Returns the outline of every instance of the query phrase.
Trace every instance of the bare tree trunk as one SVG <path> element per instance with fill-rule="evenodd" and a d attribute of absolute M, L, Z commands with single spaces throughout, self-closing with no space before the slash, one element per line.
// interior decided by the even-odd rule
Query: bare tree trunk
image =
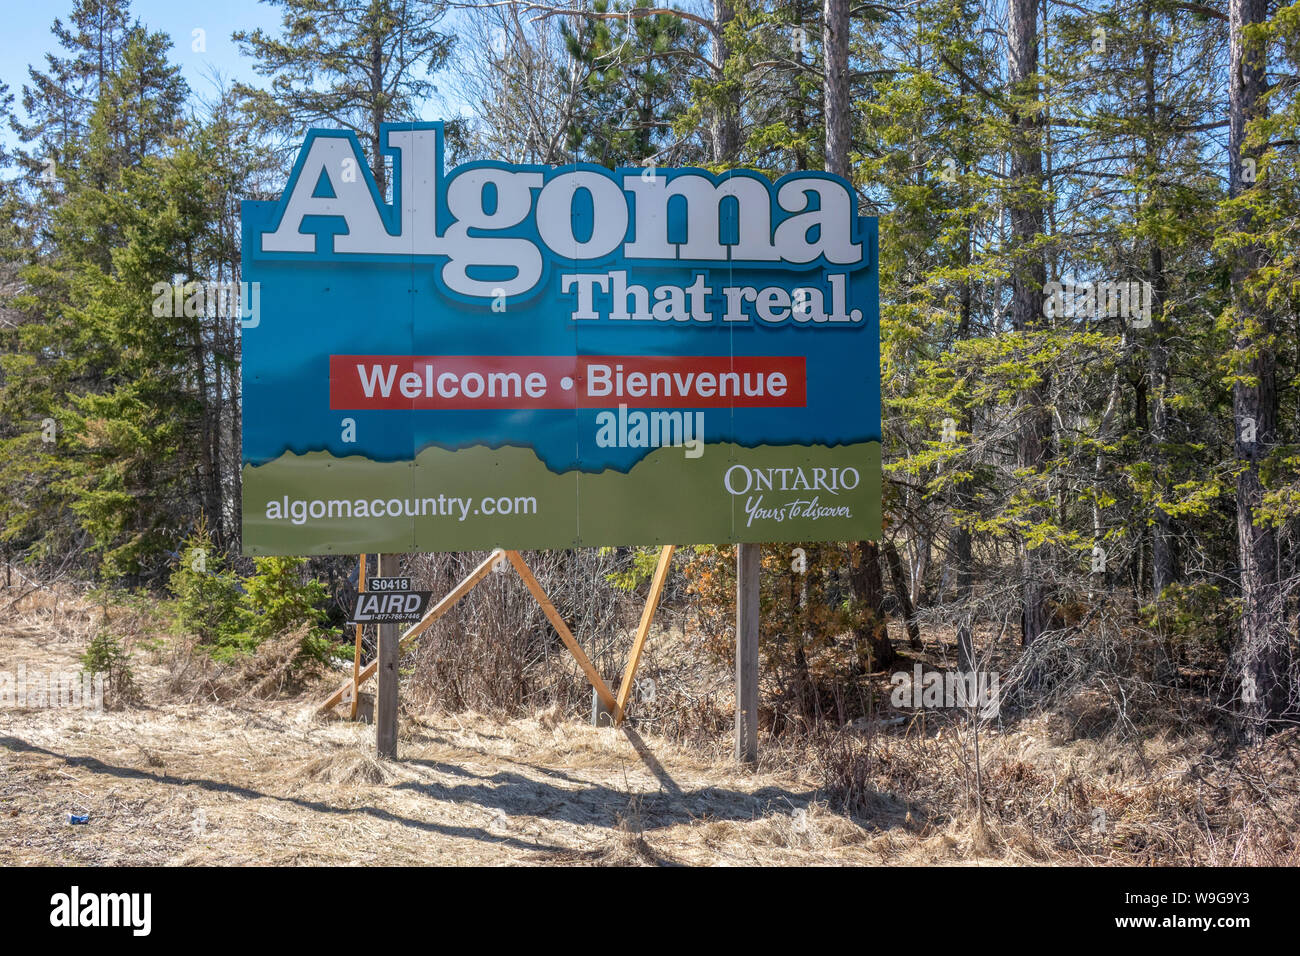
<path fill-rule="evenodd" d="M 827 171 L 846 178 L 849 174 L 848 159 L 849 97 L 847 76 L 849 16 L 848 0 L 824 0 L 825 166 Z M 859 541 L 857 545 L 859 562 L 850 578 L 856 597 L 867 605 L 871 616 L 869 625 L 858 632 L 858 639 L 866 642 L 874 669 L 889 667 L 897 656 L 889 636 L 883 612 L 884 589 L 879 545 L 872 541 Z"/>
<path fill-rule="evenodd" d="M 797 145 L 794 150 L 794 166 L 796 170 L 803 171 L 809 168 L 809 161 L 804 136 L 807 129 L 807 117 L 805 107 L 806 98 L 802 90 L 801 75 L 805 62 L 805 51 L 800 47 L 794 51 L 794 59 L 799 69 L 790 72 L 790 95 L 795 104 L 794 129 Z M 805 0 L 797 0 L 795 7 L 799 26 L 801 30 L 807 18 Z"/>
<path fill-rule="evenodd" d="M 957 634 L 958 670 L 965 674 L 975 669 L 972 621 L 972 600 L 974 588 L 973 557 L 973 544 L 968 515 L 972 507 L 973 484 L 969 478 L 962 478 L 953 489 L 953 511 L 957 512 L 953 530 L 953 553 L 956 569 L 958 601 L 963 611 Z M 962 281 L 959 300 L 960 314 L 956 338 L 963 341 L 970 337 L 973 311 L 973 283 L 969 271 L 972 260 L 975 224 L 974 217 L 969 214 L 965 221 L 961 262 L 965 274 Z M 974 434 L 974 414 L 967 406 L 962 412 L 961 429 L 964 434 Z M 960 79 L 959 89 L 963 98 L 969 94 L 967 78 L 964 73 Z"/>
<path fill-rule="evenodd" d="M 711 118 L 711 134 L 713 149 L 713 162 L 720 165 L 734 163 L 739 153 L 739 112 L 738 95 L 727 87 L 724 73 L 730 50 L 725 38 L 726 28 L 734 18 L 734 12 L 728 0 L 712 0 L 713 39 L 712 56 L 717 81 L 726 92 L 724 98 L 714 102 Z"/>
<path fill-rule="evenodd" d="M 1157 493 L 1162 493 L 1165 483 L 1165 446 L 1169 439 L 1167 394 L 1171 385 L 1168 366 L 1168 354 L 1164 339 L 1166 332 L 1161 314 L 1169 283 L 1164 269 L 1163 252 L 1159 245 L 1153 245 L 1150 255 L 1150 281 L 1152 285 L 1152 315 L 1151 344 L 1148 350 L 1148 386 L 1151 397 L 1150 459 L 1156 479 Z M 1157 505 L 1152 536 L 1152 553 L 1151 580 L 1153 597 L 1158 600 L 1165 589 L 1176 581 L 1176 547 L 1171 517 Z"/>
<path fill-rule="evenodd" d="M 1121 385 L 1120 373 L 1117 369 L 1113 374 L 1106 404 L 1102 413 L 1097 432 L 1097 450 L 1094 456 L 1093 471 L 1093 482 L 1095 487 L 1101 487 L 1105 476 L 1105 456 L 1102 449 L 1110 443 L 1113 437 L 1111 431 L 1115 416 L 1121 403 Z M 1103 524 L 1100 504 L 1094 496 L 1091 509 L 1092 515 L 1092 538 L 1094 547 L 1101 547 L 1105 531 Z M 1093 601 L 1097 590 L 1104 587 L 1106 579 L 1105 563 L 1103 560 L 1101 571 L 1090 572 L 1088 598 L 1089 603 Z"/>
<path fill-rule="evenodd" d="M 1152 286 L 1151 317 L 1147 375 L 1151 405 L 1151 426 L 1149 434 L 1150 457 L 1158 493 L 1162 492 L 1165 485 L 1164 465 L 1166 444 L 1169 438 L 1167 397 L 1170 385 L 1165 325 L 1162 314 L 1168 288 L 1162 246 L 1153 241 L 1150 248 L 1148 278 Z M 1151 580 L 1153 597 L 1158 600 L 1163 592 L 1176 579 L 1176 560 L 1175 543 L 1169 515 L 1157 506 L 1155 510 L 1152 538 Z M 1151 32 L 1151 14 L 1149 6 L 1144 12 L 1144 69 L 1147 155 L 1158 155 L 1159 144 L 1156 139 L 1157 107 L 1156 82 L 1157 47 Z"/>
<path fill-rule="evenodd" d="M 1040 120 L 1035 109 L 1038 99 L 1036 74 L 1038 66 L 1037 0 L 1009 0 L 1008 73 L 1010 92 L 1021 103 L 1012 114 L 1012 145 L 1010 153 L 1010 181 L 1012 196 L 1009 207 L 1013 249 L 1018 261 L 1013 264 L 1011 318 L 1016 331 L 1028 331 L 1037 328 L 1040 322 L 1042 289 L 1046 281 L 1046 267 L 1042 251 L 1029 251 L 1043 231 L 1044 215 L 1038 194 L 1043 182 Z M 1024 399 L 1027 406 L 1017 445 L 1017 466 L 1042 472 L 1051 436 L 1051 419 L 1045 407 L 1048 385 L 1045 373 L 1043 381 L 1025 391 Z M 1045 586 L 1041 555 L 1021 546 L 1022 599 L 1022 643 L 1029 645 L 1046 629 Z"/>
<path fill-rule="evenodd" d="M 883 547 L 890 571 L 891 578 L 896 598 L 900 606 L 900 610 L 906 626 L 910 646 L 917 649 L 921 648 L 920 632 L 907 580 L 899 553 L 895 545 L 887 540 Z"/>
<path fill-rule="evenodd" d="M 807 648 L 813 645 L 814 636 L 811 620 L 811 603 L 808 584 L 808 573 L 799 575 L 798 588 L 798 603 L 800 614 L 800 624 L 795 656 L 796 688 L 799 710 L 807 728 L 811 728 L 819 716 L 820 708 L 816 689 L 810 671 L 807 655 Z M 812 555 L 808 565 L 816 568 L 821 560 L 821 546 L 812 546 Z"/>
<path fill-rule="evenodd" d="M 825 165 L 827 171 L 846 178 L 849 174 L 849 162 L 850 100 L 848 74 L 849 0 L 824 0 L 824 18 L 823 31 L 824 49 Z"/>
<path fill-rule="evenodd" d="M 198 446 L 199 450 L 197 500 L 211 530 L 214 510 L 219 504 L 219 490 L 217 486 L 216 461 L 213 455 L 212 429 L 215 409 L 219 407 L 220 396 L 210 387 L 208 376 L 208 351 L 205 339 L 205 324 L 209 310 L 205 284 L 203 310 L 194 317 L 193 336 L 193 354 L 195 386 L 200 406 Z M 196 273 L 193 250 L 187 242 L 186 249 L 186 273 L 189 281 L 206 283 L 208 276 L 199 277 Z"/>
<path fill-rule="evenodd" d="M 971 533 L 963 521 L 955 531 L 954 553 L 957 570 L 959 600 L 963 607 L 963 616 L 957 632 L 958 654 L 958 669 L 963 673 L 973 671 L 975 664 L 972 627 L 970 623 L 972 615 L 970 603 L 973 591 L 972 546 Z"/>
<path fill-rule="evenodd" d="M 210 351 L 213 373 L 213 393 L 214 403 L 207 425 L 214 471 L 212 481 L 214 500 L 208 518 L 214 540 L 220 548 L 225 546 L 224 509 L 222 505 L 224 470 L 221 418 L 222 410 L 226 405 L 225 371 L 222 361 L 226 348 L 225 329 L 230 311 L 236 307 L 237 290 L 231 285 L 229 297 L 223 296 L 220 301 L 226 304 L 224 309 L 218 308 L 213 318 L 211 333 L 212 337 Z M 227 281 L 223 262 L 217 262 L 216 279 L 219 285 Z M 218 247 L 224 243 L 224 219 L 217 218 Z"/>
<path fill-rule="evenodd" d="M 385 118 L 383 79 L 382 38 L 379 26 L 376 22 L 372 27 L 374 34 L 371 40 L 370 61 L 371 151 L 371 166 L 380 198 L 385 197 L 387 193 L 387 171 L 382 151 L 381 126 Z"/>
<path fill-rule="evenodd" d="M 1260 265 L 1261 249 L 1253 244 L 1241 248 L 1233 265 L 1232 282 L 1236 326 L 1234 345 L 1241 371 L 1249 380 L 1238 378 L 1233 387 L 1233 406 L 1236 432 L 1235 451 L 1238 462 L 1237 517 L 1242 597 L 1240 632 L 1234 656 L 1240 687 L 1241 715 L 1248 735 L 1257 742 L 1287 709 L 1291 694 L 1290 664 L 1278 573 L 1276 531 L 1255 521 L 1264 494 L 1259 465 L 1273 444 L 1277 422 L 1276 355 L 1268 343 L 1273 324 L 1267 313 L 1261 314 L 1244 287 L 1245 279 Z M 1264 51 L 1257 46 L 1246 47 L 1245 29 L 1267 19 L 1267 0 L 1229 0 L 1230 55 L 1229 118 L 1230 193 L 1234 198 L 1255 187 L 1254 167 L 1259 151 L 1245 148 L 1246 124 L 1262 112 L 1260 100 L 1265 90 Z M 1243 229 L 1252 226 L 1250 213 L 1242 217 Z"/>
<path fill-rule="evenodd" d="M 875 542 L 863 540 L 856 544 L 858 561 L 851 568 L 850 581 L 854 596 L 866 606 L 868 616 L 866 625 L 857 629 L 855 636 L 868 650 L 871 670 L 879 670 L 891 666 L 897 656 L 889 637 L 883 611 L 884 589 L 880 563 L 879 547 Z"/>

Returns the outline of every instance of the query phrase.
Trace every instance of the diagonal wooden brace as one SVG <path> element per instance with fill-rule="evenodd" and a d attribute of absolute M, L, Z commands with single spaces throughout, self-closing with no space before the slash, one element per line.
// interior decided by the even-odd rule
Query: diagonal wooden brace
<path fill-rule="evenodd" d="M 506 551 L 506 555 L 562 640 L 572 654 L 604 704 L 612 713 L 616 706 L 615 699 L 605 683 L 573 636 L 570 630 L 549 599 L 526 563 L 517 551 Z"/>
<path fill-rule="evenodd" d="M 613 712 L 615 724 L 621 723 L 651 623 L 663 591 L 675 546 L 666 544 L 661 550 L 648 597 L 622 679 L 616 703 Z"/>

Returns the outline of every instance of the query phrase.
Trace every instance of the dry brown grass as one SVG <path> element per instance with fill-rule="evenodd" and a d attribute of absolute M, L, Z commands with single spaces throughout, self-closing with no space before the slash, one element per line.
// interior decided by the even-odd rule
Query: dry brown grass
<path fill-rule="evenodd" d="M 892 727 L 872 735 L 843 733 L 768 741 L 758 770 L 742 770 L 729 761 L 724 734 L 699 743 L 589 727 L 557 706 L 514 720 L 468 712 L 402 714 L 399 763 L 375 760 L 372 727 L 316 716 L 319 687 L 289 697 L 241 671 L 237 693 L 218 693 L 193 661 L 178 668 L 180 649 L 150 644 L 149 616 L 142 612 L 137 629 L 114 609 L 113 624 L 131 636 L 144 703 L 121 711 L 0 710 L 0 864 L 363 864 L 793 865 L 1141 863 L 1297 864 L 1299 740 L 1294 732 L 1276 736 L 1260 751 L 1230 751 L 1207 730 L 1181 727 L 1152 728 L 1136 741 L 1090 736 L 1056 714 L 982 733 L 984 824 L 978 822 L 969 728 L 958 722 Z M 72 669 L 104 613 L 87 597 L 66 591 L 30 595 L 0 625 L 0 668 Z M 89 825 L 69 826 L 69 812 L 90 813 Z"/>

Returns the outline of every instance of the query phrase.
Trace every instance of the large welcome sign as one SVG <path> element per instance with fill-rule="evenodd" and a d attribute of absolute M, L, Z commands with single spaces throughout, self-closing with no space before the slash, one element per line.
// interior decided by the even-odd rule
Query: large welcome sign
<path fill-rule="evenodd" d="M 851 185 L 825 173 L 797 173 L 773 183 L 755 172 L 522 166 L 477 161 L 444 173 L 442 126 L 436 123 L 385 126 L 383 151 L 392 163 L 392 197 L 380 196 L 354 135 L 329 129 L 309 132 L 280 201 L 243 203 L 243 279 L 256 284 L 261 308 L 243 335 L 243 546 L 248 554 L 359 553 L 627 544 L 836 540 L 878 536 L 880 528 L 878 288 L 876 220 L 859 216 Z"/>

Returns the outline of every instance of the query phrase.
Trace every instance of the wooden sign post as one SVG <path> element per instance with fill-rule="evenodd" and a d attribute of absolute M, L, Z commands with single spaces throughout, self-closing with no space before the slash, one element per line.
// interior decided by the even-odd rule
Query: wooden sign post
<path fill-rule="evenodd" d="M 358 710 L 360 663 L 364 625 L 358 623 L 355 628 L 355 638 L 352 695 L 350 710 L 350 719 L 356 720 Z M 366 590 L 366 555 L 362 553 L 359 560 L 358 595 Z"/>
<path fill-rule="evenodd" d="M 382 758 L 397 759 L 398 667 L 400 656 L 398 635 L 403 626 L 395 623 L 378 624 L 377 670 L 378 674 L 378 695 L 376 703 L 376 735 L 378 756 Z M 378 573 L 379 577 L 396 576 L 399 572 L 399 554 L 380 554 L 378 561 Z"/>
<path fill-rule="evenodd" d="M 736 697 L 735 737 L 735 754 L 738 761 L 748 764 L 757 762 L 757 718 L 759 663 L 759 588 L 760 544 L 737 544 L 736 657 L 735 691 Z"/>

